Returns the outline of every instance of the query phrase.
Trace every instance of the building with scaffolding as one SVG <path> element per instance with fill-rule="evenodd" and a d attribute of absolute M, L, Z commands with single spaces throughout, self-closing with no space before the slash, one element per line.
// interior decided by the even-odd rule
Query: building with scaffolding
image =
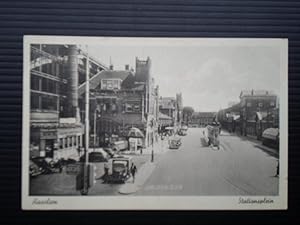
<path fill-rule="evenodd" d="M 85 81 L 87 54 L 75 45 L 56 45 L 34 44 L 31 45 L 30 66 L 30 79 L 31 83 L 30 90 L 30 156 L 42 156 L 54 158 L 68 158 L 74 156 L 78 156 L 79 150 L 83 144 L 83 137 L 84 133 L 82 121 L 84 114 L 79 106 L 78 87 Z M 89 75 L 91 78 L 100 71 L 109 69 L 95 59 L 89 57 Z"/>

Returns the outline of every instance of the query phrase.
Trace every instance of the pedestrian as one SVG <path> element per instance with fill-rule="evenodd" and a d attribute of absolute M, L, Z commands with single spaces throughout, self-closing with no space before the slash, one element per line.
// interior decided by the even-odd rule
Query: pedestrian
<path fill-rule="evenodd" d="M 135 175 L 137 171 L 137 169 L 135 165 L 135 164 L 132 163 L 130 171 L 132 175 L 133 180 L 133 184 L 135 181 Z"/>
<path fill-rule="evenodd" d="M 276 177 L 280 176 L 279 175 L 279 160 L 277 160 L 277 165 L 275 178 Z"/>
<path fill-rule="evenodd" d="M 107 179 L 109 174 L 109 167 L 107 163 L 104 163 L 104 174 L 103 179 L 104 177 L 104 181 L 105 183 Z"/>

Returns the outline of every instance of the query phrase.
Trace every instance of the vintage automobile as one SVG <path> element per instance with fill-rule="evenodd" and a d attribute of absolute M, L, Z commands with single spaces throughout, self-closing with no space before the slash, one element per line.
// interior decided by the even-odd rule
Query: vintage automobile
<path fill-rule="evenodd" d="M 170 138 L 168 142 L 170 150 L 171 149 L 179 149 L 179 148 L 181 145 L 181 138 L 174 136 Z"/>
<path fill-rule="evenodd" d="M 130 173 L 130 169 L 132 164 L 132 158 L 130 157 L 117 157 L 112 159 L 112 172 L 111 174 L 107 176 L 105 181 L 109 183 L 125 183 L 126 180 L 131 177 Z"/>
<path fill-rule="evenodd" d="M 267 146 L 274 147 L 277 149 L 279 149 L 279 129 L 277 128 L 268 128 L 263 132 L 262 137 L 262 144 Z"/>
<path fill-rule="evenodd" d="M 91 162 L 108 162 L 109 158 L 108 154 L 103 150 L 98 149 L 94 151 L 89 153 L 88 158 L 89 158 L 88 161 Z M 80 162 L 84 162 L 86 160 L 85 158 L 85 154 L 80 157 Z"/>
<path fill-rule="evenodd" d="M 187 134 L 188 127 L 186 126 L 182 126 L 178 131 L 178 135 L 182 136 L 186 136 Z"/>
<path fill-rule="evenodd" d="M 33 157 L 35 158 L 31 158 L 31 161 L 37 165 L 38 167 L 42 168 L 44 174 L 45 173 L 61 173 L 63 168 L 62 164 L 60 160 L 55 160 L 51 158 L 43 157 Z"/>
<path fill-rule="evenodd" d="M 35 163 L 31 160 L 30 159 L 29 168 L 30 177 L 35 177 L 39 175 L 44 173 L 44 169 L 41 167 L 40 167 Z"/>
<path fill-rule="evenodd" d="M 206 132 L 205 132 L 207 140 L 208 140 L 208 144 L 209 146 L 212 145 L 213 147 L 217 147 L 219 149 L 220 142 L 219 139 L 220 129 L 219 131 L 220 127 L 217 125 L 219 124 L 214 124 L 206 126 Z"/>

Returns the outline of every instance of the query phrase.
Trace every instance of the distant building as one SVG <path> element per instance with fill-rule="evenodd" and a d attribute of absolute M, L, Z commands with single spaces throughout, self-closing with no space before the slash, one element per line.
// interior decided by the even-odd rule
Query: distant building
<path fill-rule="evenodd" d="M 183 109 L 182 94 L 177 92 L 176 97 L 160 97 L 159 102 L 159 109 L 161 121 L 161 125 L 164 126 L 172 126 L 177 127 L 181 126 L 183 119 Z"/>
<path fill-rule="evenodd" d="M 237 131 L 243 135 L 247 135 L 256 136 L 259 140 L 264 130 L 270 127 L 278 127 L 279 122 L 278 97 L 273 92 L 265 90 L 243 90 L 240 94 L 240 101 L 239 103 L 225 109 L 219 110 L 217 118 L 222 124 L 222 126 L 228 130 L 233 132 Z"/>
<path fill-rule="evenodd" d="M 260 137 L 264 129 L 269 128 L 267 127 L 272 127 L 275 121 L 274 115 L 272 115 L 276 107 L 277 97 L 273 92 L 265 90 L 245 90 L 240 92 L 240 109 L 241 123 L 242 133 L 245 135 L 252 135 Z M 262 120 L 265 125 L 261 127 L 256 125 L 257 120 Z"/>
<path fill-rule="evenodd" d="M 214 112 L 194 112 L 191 117 L 191 122 L 189 123 L 193 126 L 205 126 L 214 122 L 216 118 L 216 113 Z"/>

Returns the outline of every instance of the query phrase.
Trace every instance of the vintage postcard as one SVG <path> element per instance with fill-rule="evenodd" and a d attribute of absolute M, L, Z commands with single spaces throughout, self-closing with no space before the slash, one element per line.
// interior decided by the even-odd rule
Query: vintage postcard
<path fill-rule="evenodd" d="M 131 38 L 50 36 L 24 36 L 22 180 L 22 209 L 28 210 L 218 210 L 287 209 L 288 148 L 288 39 L 182 38 Z"/>

